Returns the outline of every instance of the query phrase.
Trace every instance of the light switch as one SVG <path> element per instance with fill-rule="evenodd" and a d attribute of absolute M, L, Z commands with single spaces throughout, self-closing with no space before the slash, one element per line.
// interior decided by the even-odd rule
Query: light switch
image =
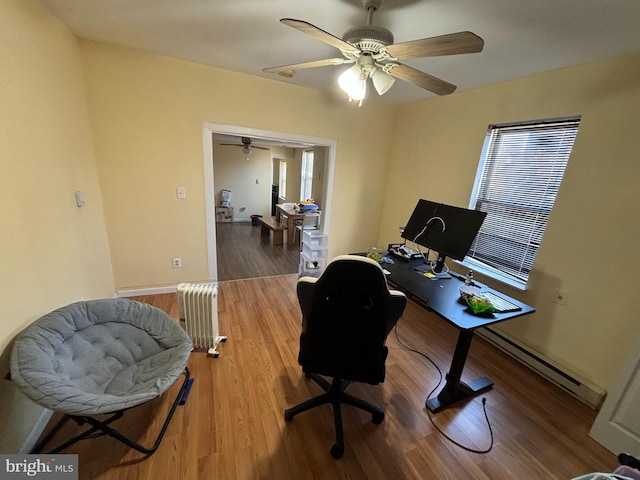
<path fill-rule="evenodd" d="M 176 197 L 179 199 L 185 199 L 186 197 L 186 191 L 184 187 L 177 187 L 176 190 Z"/>
<path fill-rule="evenodd" d="M 82 207 L 86 205 L 86 201 L 84 193 L 80 191 L 76 191 L 75 194 L 75 198 L 77 207 Z"/>

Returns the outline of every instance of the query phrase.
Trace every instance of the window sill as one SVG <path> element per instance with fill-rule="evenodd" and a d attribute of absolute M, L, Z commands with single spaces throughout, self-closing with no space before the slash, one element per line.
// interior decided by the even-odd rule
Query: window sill
<path fill-rule="evenodd" d="M 497 281 L 510 286 L 516 289 L 523 291 L 527 291 L 527 284 L 521 280 L 505 274 L 494 268 L 469 257 L 465 257 L 464 261 L 460 261 L 454 260 L 454 262 L 467 268 L 491 278 Z"/>

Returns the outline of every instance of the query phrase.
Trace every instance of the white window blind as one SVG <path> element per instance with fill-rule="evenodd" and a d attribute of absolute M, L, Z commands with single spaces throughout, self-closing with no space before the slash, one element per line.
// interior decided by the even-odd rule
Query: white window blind
<path fill-rule="evenodd" d="M 487 212 L 487 216 L 469 252 L 468 256 L 501 272 L 521 283 L 526 285 L 567 165 L 578 129 L 580 118 L 574 118 L 523 124 L 495 125 L 489 127 L 482 153 L 469 208 Z"/>

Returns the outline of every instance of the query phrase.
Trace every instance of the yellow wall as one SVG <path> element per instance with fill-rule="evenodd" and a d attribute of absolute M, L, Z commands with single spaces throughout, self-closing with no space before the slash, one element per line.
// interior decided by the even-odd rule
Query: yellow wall
<path fill-rule="evenodd" d="M 370 103 L 363 108 L 309 89 L 100 43 L 81 41 L 95 145 L 116 284 L 119 289 L 165 285 L 208 279 L 202 134 L 203 124 L 208 122 L 331 139 L 338 141 L 334 190 L 334 210 L 331 217 L 330 255 L 369 247 L 377 238 L 391 137 L 393 110 Z M 178 201 L 175 195 L 175 186 L 184 186 L 188 192 L 186 200 Z M 183 258 L 183 269 L 171 269 L 171 257 Z"/>
<path fill-rule="evenodd" d="M 637 278 L 640 267 L 638 248 L 640 224 L 637 208 L 640 179 L 640 52 L 629 55 L 547 73 L 504 84 L 405 106 L 399 109 L 394 135 L 388 186 L 379 244 L 398 240 L 398 226 L 404 225 L 419 197 L 467 207 L 485 134 L 489 124 L 578 115 L 582 118 L 574 149 L 532 273 L 528 292 L 523 293 L 489 281 L 494 286 L 536 307 L 538 312 L 528 317 L 500 324 L 500 330 L 600 387 L 608 388 L 615 377 L 611 375 L 621 366 L 638 331 Z M 552 301 L 557 287 L 568 292 L 566 306 L 558 305 Z"/>
<path fill-rule="evenodd" d="M 0 0 L 0 164 L 0 242 L 0 289 L 2 296 L 0 309 L 0 452 L 17 452 L 42 410 L 23 397 L 4 376 L 7 371 L 12 338 L 29 323 L 53 309 L 81 299 L 112 296 L 115 291 L 86 104 L 80 56 L 76 38 L 38 3 L 30 0 Z M 76 208 L 74 196 L 76 189 L 86 194 L 87 206 Z"/>
<path fill-rule="evenodd" d="M 296 203 L 300 201 L 300 191 L 302 167 L 302 159 L 303 149 L 294 149 L 294 159 L 286 159 L 287 165 L 287 171 L 286 178 L 287 176 L 285 202 L 290 203 Z M 281 196 L 284 192 L 280 192 Z"/>

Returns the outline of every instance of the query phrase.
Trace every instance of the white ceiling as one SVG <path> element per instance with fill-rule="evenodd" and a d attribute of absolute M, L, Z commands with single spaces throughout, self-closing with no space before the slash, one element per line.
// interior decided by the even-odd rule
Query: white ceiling
<path fill-rule="evenodd" d="M 195 62 L 325 91 L 345 97 L 337 88 L 335 78 L 349 66 L 332 66 L 299 70 L 291 80 L 275 74 L 263 74 L 261 68 L 339 57 L 340 51 L 279 22 L 284 17 L 305 20 L 338 37 L 351 27 L 366 24 L 366 15 L 360 0 L 40 0 L 79 37 L 128 46 Z M 483 38 L 485 42 L 483 53 L 408 60 L 402 62 L 456 85 L 460 91 L 486 86 L 541 72 L 595 60 L 640 49 L 640 0 L 384 0 L 372 23 L 391 29 L 397 43 L 454 32 L 469 30 Z M 399 80 L 380 100 L 396 104 L 431 98 L 435 94 Z M 369 97 L 377 96 L 370 88 Z"/>

